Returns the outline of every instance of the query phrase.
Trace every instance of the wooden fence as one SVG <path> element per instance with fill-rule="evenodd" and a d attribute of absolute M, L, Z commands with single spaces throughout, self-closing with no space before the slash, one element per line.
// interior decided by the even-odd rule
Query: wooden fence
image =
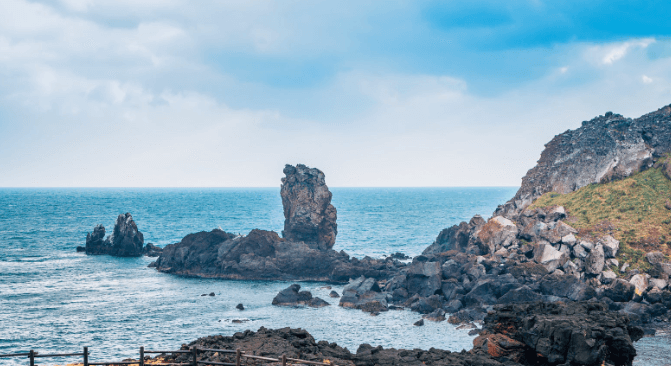
<path fill-rule="evenodd" d="M 209 349 L 193 347 L 189 350 L 163 351 L 158 351 L 144 350 L 144 346 L 139 348 L 139 361 L 101 362 L 91 362 L 88 357 L 90 353 L 87 347 L 83 347 L 83 353 L 53 354 L 40 354 L 32 350 L 28 352 L 9 354 L 0 354 L 0 358 L 17 357 L 23 357 L 28 358 L 31 366 L 35 366 L 35 358 L 71 357 L 82 356 L 84 366 L 111 366 L 122 365 L 155 366 L 196 366 L 203 365 L 226 366 L 242 366 L 243 359 L 246 365 L 248 360 L 256 360 L 281 363 L 282 366 L 290 364 L 303 364 L 312 365 L 337 366 L 329 363 L 318 362 L 299 359 L 289 358 L 284 355 L 279 359 L 272 358 L 248 354 L 239 349 L 235 350 L 223 349 Z M 145 363 L 144 359 L 146 354 L 168 354 L 170 353 L 175 354 L 179 353 L 188 354 L 192 356 L 191 362 L 185 363 Z M 217 352 L 221 354 L 235 354 L 235 363 L 208 361 L 198 360 L 198 356 L 199 352 Z"/>

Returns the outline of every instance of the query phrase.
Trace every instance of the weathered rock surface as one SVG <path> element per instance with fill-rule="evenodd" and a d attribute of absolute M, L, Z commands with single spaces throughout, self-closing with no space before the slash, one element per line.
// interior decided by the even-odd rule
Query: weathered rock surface
<path fill-rule="evenodd" d="M 635 119 L 626 118 L 610 112 L 583 123 L 581 127 L 575 130 L 569 130 L 555 137 L 545 146 L 537 165 L 526 174 L 522 181 L 521 187 L 512 199 L 497 209 L 496 214 L 510 217 L 519 214 L 537 198 L 548 192 L 568 193 L 592 183 L 601 183 L 625 177 L 652 166 L 658 158 L 671 151 L 671 106 L 666 106 L 658 110 Z"/>
<path fill-rule="evenodd" d="M 362 276 L 356 279 L 350 280 L 349 284 L 344 288 L 340 299 L 339 306 L 358 309 L 368 312 L 374 313 L 388 310 L 388 305 L 386 295 L 382 293 L 380 287 L 375 279 Z"/>
<path fill-rule="evenodd" d="M 301 163 L 294 166 L 286 165 L 284 172 L 286 177 L 282 178 L 281 194 L 285 219 L 283 235 L 287 240 L 296 241 L 304 241 L 312 248 L 324 250 L 332 248 L 335 243 L 337 232 L 337 215 L 335 207 L 331 203 L 332 195 L 325 183 L 325 174 L 317 168 L 309 168 Z"/>
<path fill-rule="evenodd" d="M 118 215 L 115 225 L 113 233 L 104 240 L 105 228 L 101 225 L 97 225 L 92 232 L 87 234 L 85 250 L 87 254 L 92 254 L 96 255 L 107 254 L 122 257 L 138 257 L 144 255 L 144 239 L 143 235 L 138 229 L 130 213 Z"/>
<path fill-rule="evenodd" d="M 272 301 L 272 305 L 283 306 L 307 306 L 317 308 L 327 306 L 331 305 L 319 297 L 313 297 L 309 291 L 300 291 L 301 286 L 297 284 L 292 284 L 292 285 L 278 293 Z"/>
<path fill-rule="evenodd" d="M 281 192 L 285 217 L 284 239 L 275 232 L 255 229 L 245 236 L 237 236 L 218 229 L 187 235 L 179 243 L 167 245 L 157 260 L 150 265 L 160 271 L 177 275 L 247 280 L 300 280 L 345 282 L 363 276 L 378 279 L 390 277 L 406 265 L 392 258 L 381 260 L 367 257 L 363 259 L 351 258 L 345 253 L 332 250 L 336 234 L 336 210 L 330 203 L 331 194 L 324 182 L 324 174 L 319 170 L 299 164 L 295 167 L 287 165 L 284 170 L 286 177 L 282 179 Z"/>
<path fill-rule="evenodd" d="M 499 361 L 512 361 L 524 364 L 559 365 L 601 365 L 605 363 L 617 365 L 631 365 L 636 353 L 633 343 L 643 336 L 643 330 L 630 324 L 627 315 L 610 312 L 606 304 L 594 302 L 551 303 L 532 303 L 500 306 L 485 317 L 482 334 L 474 341 L 474 352 L 486 354 Z"/>

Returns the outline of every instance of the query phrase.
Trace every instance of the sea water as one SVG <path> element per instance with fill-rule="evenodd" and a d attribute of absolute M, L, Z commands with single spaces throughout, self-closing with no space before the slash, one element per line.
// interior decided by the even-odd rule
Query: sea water
<path fill-rule="evenodd" d="M 0 354 L 34 350 L 43 353 L 79 352 L 88 345 L 93 361 L 103 362 L 138 356 L 138 349 L 174 349 L 199 337 L 217 334 L 230 335 L 247 329 L 293 327 L 305 328 L 318 340 L 327 340 L 349 348 L 354 353 L 360 343 L 400 348 L 439 348 L 457 351 L 471 348 L 473 337 L 445 322 L 428 322 L 421 328 L 412 325 L 421 315 L 407 311 L 389 311 L 374 317 L 360 311 L 337 307 L 337 299 L 328 298 L 329 285 L 340 294 L 343 286 L 321 283 L 300 283 L 305 288 L 333 305 L 319 309 L 275 307 L 271 305 L 272 298 L 291 283 L 278 281 L 239 281 L 187 278 L 160 273 L 147 266 L 153 258 L 117 258 L 106 256 L 88 256 L 74 251 L 96 224 L 103 224 L 110 233 L 117 215 L 130 211 L 146 241 L 161 246 L 177 242 L 188 233 L 219 228 L 231 232 L 244 234 L 255 228 L 280 231 L 284 223 L 279 188 L 259 189 L 0 189 Z M 333 188 L 333 203 L 338 211 L 338 236 L 334 249 L 347 251 L 350 255 L 379 257 L 397 252 L 415 256 L 431 243 L 442 229 L 479 214 L 488 217 L 496 206 L 513 196 L 516 188 Z M 664 365 L 664 355 L 669 353 L 668 338 L 642 339 L 639 346 L 641 365 Z M 40 359 L 40 365 L 73 362 L 78 358 Z M 26 365 L 26 359 L 0 359 L 0 365 Z M 244 304 L 244 312 L 234 308 L 239 303 Z M 213 292 L 216 296 L 200 296 Z"/>

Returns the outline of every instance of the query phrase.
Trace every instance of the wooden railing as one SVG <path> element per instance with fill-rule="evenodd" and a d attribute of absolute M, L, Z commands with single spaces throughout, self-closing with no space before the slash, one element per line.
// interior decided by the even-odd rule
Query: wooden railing
<path fill-rule="evenodd" d="M 247 354 L 239 349 L 234 350 L 226 349 L 211 349 L 199 348 L 195 346 L 188 350 L 160 351 L 144 350 L 144 347 L 140 347 L 138 361 L 98 362 L 91 362 L 88 358 L 89 354 L 88 347 L 83 347 L 83 353 L 53 354 L 40 354 L 32 349 L 28 352 L 9 354 L 0 354 L 0 358 L 17 357 L 24 357 L 28 358 L 31 366 L 35 366 L 35 358 L 42 358 L 67 357 L 83 356 L 83 366 L 111 366 L 122 365 L 155 366 L 194 366 L 205 365 L 228 366 L 241 366 L 244 359 L 247 365 L 247 359 L 281 363 L 282 366 L 295 363 L 312 365 L 337 366 L 329 363 L 290 358 L 284 355 L 279 359 Z M 145 354 L 168 354 L 170 353 L 175 354 L 179 353 L 188 354 L 192 356 L 191 362 L 185 363 L 145 363 Z M 235 354 L 235 363 L 197 360 L 199 352 L 216 352 L 222 354 Z"/>

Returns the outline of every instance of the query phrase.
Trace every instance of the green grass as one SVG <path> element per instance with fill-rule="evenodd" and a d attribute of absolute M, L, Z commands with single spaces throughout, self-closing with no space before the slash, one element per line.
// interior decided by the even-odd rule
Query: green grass
<path fill-rule="evenodd" d="M 651 269 L 644 257 L 646 252 L 659 250 L 667 255 L 671 254 L 671 211 L 666 208 L 667 202 L 671 202 L 671 181 L 661 171 L 666 167 L 655 167 L 621 180 L 602 184 L 592 184 L 567 194 L 561 194 L 550 192 L 538 198 L 530 208 L 555 206 L 556 205 L 564 206 L 569 216 L 568 223 L 579 231 L 579 237 L 595 239 L 608 233 L 621 242 L 617 260 L 621 263 L 628 262 L 632 267 L 647 271 Z"/>

